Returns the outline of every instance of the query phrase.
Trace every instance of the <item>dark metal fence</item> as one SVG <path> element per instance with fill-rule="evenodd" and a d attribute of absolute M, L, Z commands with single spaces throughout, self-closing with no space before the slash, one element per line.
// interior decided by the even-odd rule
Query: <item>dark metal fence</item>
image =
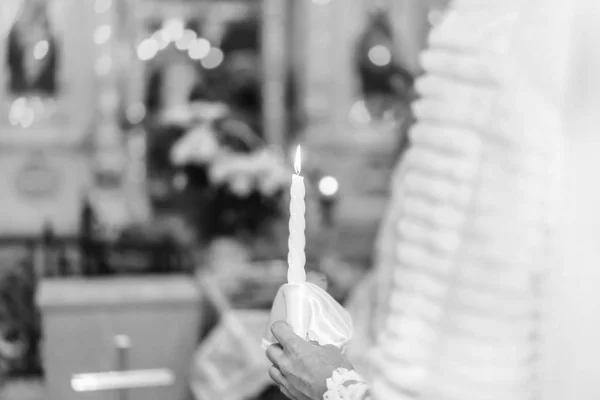
<path fill-rule="evenodd" d="M 0 253 L 5 263 L 18 263 L 19 259 L 31 260 L 37 277 L 96 277 L 123 274 L 162 274 L 191 272 L 193 264 L 189 251 L 178 246 L 174 242 L 167 240 L 159 241 L 122 240 L 114 241 L 91 239 L 83 237 L 61 237 L 57 236 L 52 238 L 17 236 L 2 236 L 0 240 Z M 11 265 L 0 265 L 0 269 L 5 270 Z"/>

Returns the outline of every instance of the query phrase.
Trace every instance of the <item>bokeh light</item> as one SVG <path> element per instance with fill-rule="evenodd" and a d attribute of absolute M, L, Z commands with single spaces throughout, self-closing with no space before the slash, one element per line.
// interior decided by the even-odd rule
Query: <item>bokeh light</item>
<path fill-rule="evenodd" d="M 48 54 L 49 50 L 49 42 L 46 40 L 39 40 L 35 45 L 33 49 L 33 56 L 35 60 L 40 60 L 44 58 Z"/>
<path fill-rule="evenodd" d="M 177 49 L 183 51 L 188 50 L 197 37 L 197 34 L 193 31 L 188 29 L 184 31 L 184 33 L 180 39 L 175 42 L 175 45 Z"/>
<path fill-rule="evenodd" d="M 157 41 L 153 39 L 144 39 L 139 45 L 137 49 L 137 54 L 139 59 L 143 61 L 148 61 L 155 57 L 159 50 L 159 47 Z"/>
<path fill-rule="evenodd" d="M 164 33 L 169 41 L 175 42 L 181 39 L 184 35 L 185 29 L 185 25 L 183 20 L 175 18 L 169 19 L 164 22 L 163 29 Z"/>
<path fill-rule="evenodd" d="M 25 113 L 25 109 L 27 108 L 26 99 L 24 98 L 17 98 L 11 105 L 9 112 L 8 118 L 11 125 L 15 126 L 19 125 L 22 118 Z"/>
<path fill-rule="evenodd" d="M 214 69 L 218 67 L 222 63 L 224 59 L 224 55 L 221 49 L 212 47 L 208 53 L 201 61 L 202 66 L 207 69 Z"/>
<path fill-rule="evenodd" d="M 14 100 L 9 110 L 8 117 L 9 122 L 12 126 L 24 128 L 28 128 L 32 125 L 36 118 L 36 111 L 34 108 L 35 104 L 30 104 L 27 98 L 23 97 Z M 40 106 L 39 112 L 43 112 L 43 105 L 40 109 Z"/>
<path fill-rule="evenodd" d="M 102 44 L 106 43 L 110 38 L 112 34 L 112 29 L 110 25 L 107 24 L 99 26 L 95 31 L 94 34 L 94 42 L 99 45 Z"/>
<path fill-rule="evenodd" d="M 388 47 L 381 45 L 376 45 L 371 48 L 368 53 L 368 57 L 371 62 L 376 65 L 381 67 L 389 65 L 391 62 L 392 56 L 390 51 Z"/>
<path fill-rule="evenodd" d="M 337 179 L 331 176 L 326 176 L 321 178 L 318 185 L 319 191 L 322 195 L 329 197 L 333 196 L 338 192 L 339 188 L 339 183 Z"/>
<path fill-rule="evenodd" d="M 139 123 L 143 120 L 146 115 L 146 108 L 142 102 L 139 102 L 132 104 L 127 108 L 126 113 L 126 117 L 129 122 L 134 125 Z"/>
<path fill-rule="evenodd" d="M 360 100 L 355 102 L 350 111 L 350 118 L 351 122 L 358 124 L 369 124 L 372 120 L 371 115 L 368 109 L 364 100 Z"/>
<path fill-rule="evenodd" d="M 155 40 L 158 46 L 159 50 L 162 50 L 166 48 L 170 43 L 170 39 L 166 31 L 161 29 L 153 34 L 151 38 L 151 39 Z"/>
<path fill-rule="evenodd" d="M 209 53 L 211 49 L 210 43 L 207 39 L 203 38 L 198 38 L 192 42 L 189 47 L 188 52 L 189 57 L 194 60 L 200 60 L 206 57 Z"/>

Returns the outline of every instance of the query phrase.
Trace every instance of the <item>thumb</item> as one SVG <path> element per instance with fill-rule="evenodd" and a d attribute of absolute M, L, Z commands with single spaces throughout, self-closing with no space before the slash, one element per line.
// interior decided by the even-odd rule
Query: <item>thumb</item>
<path fill-rule="evenodd" d="M 287 323 L 283 321 L 278 321 L 273 323 L 271 327 L 271 331 L 273 335 L 277 340 L 284 350 L 298 349 L 303 346 L 309 344 L 296 334 L 295 334 L 291 326 Z"/>

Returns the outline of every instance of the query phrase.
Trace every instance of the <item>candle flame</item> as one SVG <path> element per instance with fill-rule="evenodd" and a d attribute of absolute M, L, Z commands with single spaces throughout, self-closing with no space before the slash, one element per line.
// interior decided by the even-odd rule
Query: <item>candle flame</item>
<path fill-rule="evenodd" d="M 301 147 L 302 146 L 298 145 L 295 156 L 294 165 L 295 172 L 299 175 L 301 172 Z"/>

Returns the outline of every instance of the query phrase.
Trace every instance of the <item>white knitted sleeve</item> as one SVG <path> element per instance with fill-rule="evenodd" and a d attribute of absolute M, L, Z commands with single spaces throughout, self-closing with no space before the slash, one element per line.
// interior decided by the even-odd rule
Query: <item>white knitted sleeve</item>
<path fill-rule="evenodd" d="M 539 283 L 546 266 L 547 233 L 552 229 L 552 207 L 560 132 L 559 114 L 521 67 L 518 49 L 517 29 L 529 21 L 525 1 L 457 0 L 430 36 L 428 49 L 420 55 L 425 74 L 415 82 L 420 98 L 413 106 L 417 122 L 410 131 L 411 146 L 404 160 L 406 172 L 402 177 L 403 195 L 396 205 L 400 211 L 394 227 L 396 233 L 389 276 L 385 276 L 390 289 L 384 292 L 388 304 L 375 344 L 368 356 L 373 372 L 368 375 L 371 395 L 381 400 L 408 398 L 434 399 L 535 398 L 538 355 Z M 369 391 L 363 383 L 366 399 Z"/>

